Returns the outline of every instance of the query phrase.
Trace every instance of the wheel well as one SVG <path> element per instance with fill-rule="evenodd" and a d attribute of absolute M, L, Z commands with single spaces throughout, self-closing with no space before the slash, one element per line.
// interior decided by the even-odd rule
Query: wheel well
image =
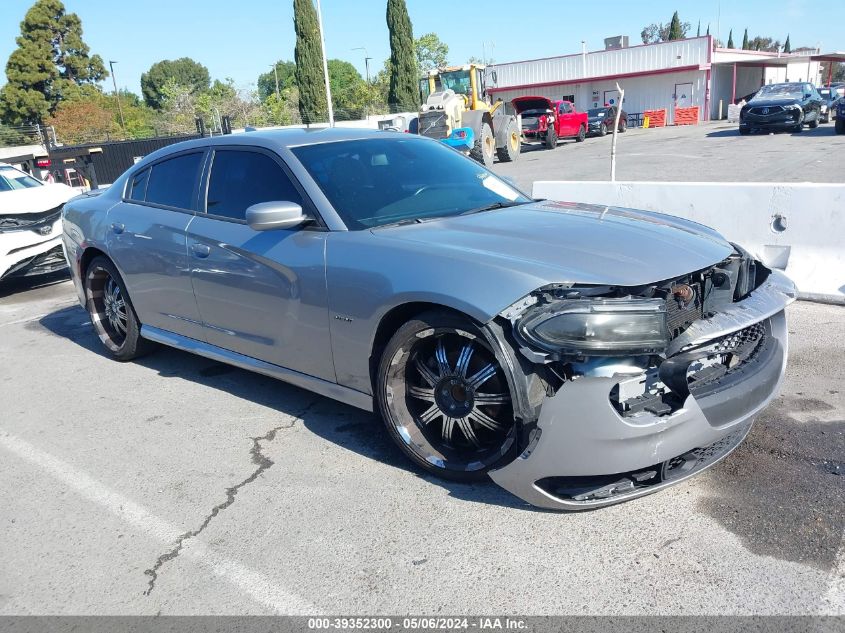
<path fill-rule="evenodd" d="M 93 247 L 89 247 L 84 251 L 79 264 L 79 275 L 80 279 L 84 278 L 85 272 L 89 264 L 94 258 L 99 256 L 108 257 L 104 252 L 97 248 Z"/>
<path fill-rule="evenodd" d="M 471 320 L 469 316 L 461 312 L 439 304 L 424 302 L 411 302 L 394 307 L 383 316 L 376 331 L 370 356 L 370 370 L 371 384 L 375 394 L 375 384 L 382 353 L 390 339 L 402 325 L 417 316 L 431 310 L 450 312 Z"/>

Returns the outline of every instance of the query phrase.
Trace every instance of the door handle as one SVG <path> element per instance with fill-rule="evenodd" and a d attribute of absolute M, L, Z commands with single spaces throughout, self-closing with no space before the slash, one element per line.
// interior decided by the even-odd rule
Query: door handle
<path fill-rule="evenodd" d="M 123 233 L 125 229 L 125 225 L 121 223 L 112 223 L 111 226 L 113 233 L 118 234 L 118 235 Z"/>
<path fill-rule="evenodd" d="M 198 243 L 194 243 L 191 247 L 192 254 L 198 258 L 205 258 L 209 256 L 210 252 L 210 247 L 204 244 Z"/>

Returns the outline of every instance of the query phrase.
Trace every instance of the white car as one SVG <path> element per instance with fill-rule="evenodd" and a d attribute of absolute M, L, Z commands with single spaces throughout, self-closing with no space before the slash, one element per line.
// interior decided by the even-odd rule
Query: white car
<path fill-rule="evenodd" d="M 61 239 L 62 232 L 61 213 L 63 204 L 79 192 L 63 184 L 45 183 L 10 165 L 0 163 L 0 280 L 15 276 L 26 276 L 54 272 L 66 266 Z"/>

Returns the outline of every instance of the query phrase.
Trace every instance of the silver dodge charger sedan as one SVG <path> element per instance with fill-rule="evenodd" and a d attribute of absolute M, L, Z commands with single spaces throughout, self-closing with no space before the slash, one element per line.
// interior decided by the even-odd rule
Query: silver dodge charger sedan
<path fill-rule="evenodd" d="M 566 510 L 597 508 L 653 492 L 693 475 L 721 460 L 743 440 L 754 418 L 774 397 L 786 367 L 787 341 L 784 308 L 796 296 L 792 282 L 705 226 L 661 214 L 532 199 L 472 160 L 438 142 L 413 135 L 363 130 L 320 129 L 252 132 L 180 143 L 148 155 L 107 189 L 75 198 L 64 207 L 64 246 L 79 297 L 109 355 L 126 362 L 164 344 L 277 378 L 368 411 L 378 411 L 391 438 L 420 470 L 464 482 L 487 477 L 535 506 Z"/>

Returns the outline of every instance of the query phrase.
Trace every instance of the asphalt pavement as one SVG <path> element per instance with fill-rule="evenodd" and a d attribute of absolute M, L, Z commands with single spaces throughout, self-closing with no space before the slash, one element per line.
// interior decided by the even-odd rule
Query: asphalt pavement
<path fill-rule="evenodd" d="M 0 526 L 0 614 L 258 614 L 262 613 L 435 614 L 845 614 L 845 394 L 845 321 L 843 307 L 802 303 L 790 306 L 791 358 L 781 396 L 762 414 L 745 443 L 723 463 L 686 483 L 629 503 L 587 513 L 563 514 L 535 510 L 491 483 L 466 485 L 445 482 L 417 473 L 391 445 L 376 417 L 267 378 L 167 348 L 126 365 L 106 358 L 70 283 L 59 276 L 37 283 L 0 284 Z M 561 160 L 572 152 L 570 147 L 558 149 Z"/>

